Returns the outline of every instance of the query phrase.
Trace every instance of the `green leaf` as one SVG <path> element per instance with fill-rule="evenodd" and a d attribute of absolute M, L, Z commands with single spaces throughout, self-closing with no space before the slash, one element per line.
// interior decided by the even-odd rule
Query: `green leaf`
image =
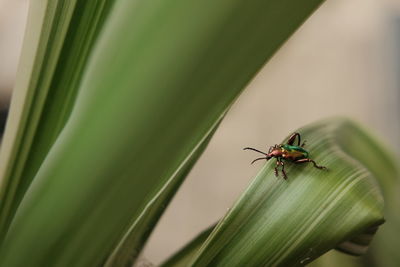
<path fill-rule="evenodd" d="M 384 213 L 386 222 L 380 229 L 374 241 L 371 245 L 371 248 L 367 255 L 368 259 L 365 265 L 370 266 L 398 267 L 400 260 L 400 256 L 397 248 L 400 247 L 400 239 L 396 237 L 400 236 L 400 216 L 398 209 L 400 202 L 400 172 L 397 163 L 400 162 L 392 152 L 392 154 L 383 149 L 379 141 L 368 135 L 362 134 L 361 129 L 351 128 L 348 130 L 359 133 L 360 138 L 356 140 L 351 138 L 344 138 L 343 142 L 349 154 L 353 155 L 365 166 L 367 166 L 377 179 L 382 190 L 385 201 L 385 209 Z M 371 146 L 360 147 L 363 142 L 371 143 Z"/>
<path fill-rule="evenodd" d="M 86 1 L 68 0 L 34 2 L 30 7 L 28 22 L 18 76 L 12 100 L 9 122 L 3 144 L 0 160 L 1 193 L 0 236 L 4 236 L 7 228 L 19 204 L 37 171 L 67 120 L 74 104 L 75 98 L 84 68 L 95 40 L 108 12 L 111 7 L 111 1 L 107 0 Z"/>
<path fill-rule="evenodd" d="M 204 242 L 211 233 L 215 227 L 215 225 L 213 225 L 200 233 L 191 241 L 187 244 L 180 250 L 177 252 L 161 265 L 163 267 L 184 267 L 189 266 L 194 256 Z"/>
<path fill-rule="evenodd" d="M 0 156 L 1 200 L 0 232 L 2 237 L 11 218 L 13 202 L 28 157 L 30 148 L 44 103 L 57 63 L 58 56 L 62 48 L 63 41 L 66 35 L 66 26 L 71 18 L 75 1 L 71 1 L 69 5 L 65 5 L 61 2 L 56 2 L 49 6 L 44 0 L 36 4 L 30 5 L 28 24 L 29 29 L 26 31 L 19 70 L 18 76 L 13 94 L 11 107 Z"/>
<path fill-rule="evenodd" d="M 330 251 L 308 265 L 306 266 L 313 267 L 335 267 L 339 266 L 344 267 L 366 267 L 373 266 L 369 260 L 369 259 L 364 256 L 362 257 L 356 257 L 336 251 L 332 250 Z"/>
<path fill-rule="evenodd" d="M 360 126 L 349 124 L 344 128 L 340 137 L 340 141 L 344 150 L 359 161 L 371 171 L 377 179 L 382 190 L 385 201 L 385 224 L 379 230 L 367 253 L 364 257 L 350 259 L 335 253 L 322 257 L 310 266 L 342 266 L 346 261 L 349 266 L 374 266 L 397 267 L 400 260 L 400 256 L 397 249 L 400 245 L 400 240 L 396 237 L 400 236 L 400 216 L 398 209 L 400 202 L 400 173 L 398 168 L 395 163 L 400 161 L 395 157 L 394 153 L 388 153 L 382 144 L 375 138 L 370 135 Z M 332 265 L 327 265 L 330 260 Z M 366 142 L 369 146 L 363 146 Z"/>
<path fill-rule="evenodd" d="M 113 1 L 100 30 L 94 29 L 102 17 L 102 1 L 50 1 L 32 4 L 31 15 L 40 8 L 39 21 L 26 31 L 32 31 L 32 47 L 25 56 L 31 64 L 27 71 L 38 71 L 35 77 L 20 71 L 18 79 L 25 81 L 15 90 L 19 100 L 12 103 L 11 116 L 17 122 L 17 126 L 8 125 L 6 131 L 10 147 L 2 150 L 2 160 L 6 166 L 3 181 L 13 187 L 5 186 L 6 206 L 13 205 L 15 199 L 22 198 L 14 216 L 11 208 L 5 209 L 2 219 L 9 221 L 13 218 L 9 230 L 5 222 L 2 230 L 6 236 L 0 251 L 0 266 L 95 266 L 118 259 L 120 251 L 127 264 L 132 260 L 125 256 L 125 244 L 135 255 L 142 248 L 148 233 L 168 200 L 175 189 L 164 190 L 168 184 L 179 185 L 179 179 L 191 165 L 191 156 L 197 154 L 229 107 L 245 86 L 261 67 L 322 1 L 273 0 L 171 1 Z M 56 96 L 62 108 L 54 117 L 43 112 L 49 103 L 48 110 L 55 108 L 51 96 Z M 68 77 L 73 79 L 64 93 L 58 94 L 58 87 L 48 85 L 57 80 L 68 82 Z M 86 36 L 83 29 L 97 4 L 91 31 Z M 33 121 L 16 115 L 23 106 L 23 114 L 36 114 Z M 81 44 L 66 39 L 69 33 L 74 37 L 88 38 Z M 13 178 L 27 179 L 20 194 L 14 192 L 21 183 Z M 35 58 L 49 59 L 49 68 L 42 67 Z M 35 80 L 47 82 L 41 86 L 31 85 Z M 26 178 L 20 173 L 30 169 Z M 154 208 L 148 209 L 150 203 L 158 203 Z M 30 100 L 27 95 L 33 95 L 38 101 Z M 81 10 L 76 8 L 82 5 L 89 7 Z M 149 228 L 144 229 L 145 222 L 150 222 Z M 70 64 L 64 61 L 71 55 Z M 78 50 L 79 44 L 86 48 Z M 25 134 L 30 138 L 19 138 Z M 41 149 L 31 150 L 38 145 Z M 28 156 L 35 161 L 27 161 Z"/>
<path fill-rule="evenodd" d="M 374 142 L 352 121 L 337 118 L 319 122 L 298 130 L 307 141 L 307 149 L 311 156 L 318 164 L 329 167 L 328 171 L 317 169 L 310 164 L 300 165 L 287 163 L 285 168 L 288 174 L 288 181 L 274 176 L 275 161 L 267 163 L 235 205 L 220 222 L 192 259 L 190 266 L 290 266 L 305 265 L 331 249 L 336 247 L 349 253 L 360 255 L 365 252 L 378 225 L 383 224 L 383 199 L 376 179 L 385 178 L 380 176 L 381 172 L 375 172 L 380 168 L 393 171 L 386 152 Z M 361 155 L 371 164 L 365 165 L 358 152 L 350 153 L 358 148 L 362 151 L 375 152 Z M 166 266 L 174 266 L 171 262 L 180 262 L 176 255 Z M 186 255 L 193 254 L 193 250 L 189 253 L 184 249 Z M 396 173 L 391 171 L 390 176 L 395 177 Z M 188 262 L 187 257 L 183 261 Z"/>
<path fill-rule="evenodd" d="M 121 239 L 108 258 L 103 266 L 122 266 L 131 265 L 139 255 L 140 251 L 138 248 L 150 235 L 152 230 L 161 216 L 166 206 L 174 195 L 183 181 L 189 171 L 206 147 L 208 143 L 219 124 L 216 124 L 199 144 L 182 164 L 177 170 L 164 185 L 153 199 L 149 201 L 139 216 L 137 216 L 126 233 Z"/>

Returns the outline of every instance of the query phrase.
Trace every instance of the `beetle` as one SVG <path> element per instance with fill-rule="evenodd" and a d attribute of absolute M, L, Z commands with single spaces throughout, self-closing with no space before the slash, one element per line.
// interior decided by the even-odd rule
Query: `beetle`
<path fill-rule="evenodd" d="M 309 152 L 306 150 L 304 148 L 306 141 L 305 141 L 300 145 L 301 141 L 301 137 L 299 133 L 295 131 L 289 138 L 286 144 L 278 144 L 270 147 L 268 153 L 263 152 L 254 148 L 248 147 L 244 148 L 244 150 L 253 150 L 266 156 L 264 157 L 257 158 L 250 163 L 252 164 L 259 160 L 267 159 L 267 161 L 272 158 L 276 158 L 275 176 L 279 177 L 278 172 L 278 167 L 282 165 L 282 174 L 284 179 L 288 179 L 286 173 L 284 169 L 284 161 L 289 161 L 297 164 L 306 163 L 313 163 L 314 167 L 319 169 L 323 169 L 327 170 L 328 167 L 320 166 L 313 160 L 309 158 Z M 297 145 L 294 145 L 296 140 L 297 137 Z"/>

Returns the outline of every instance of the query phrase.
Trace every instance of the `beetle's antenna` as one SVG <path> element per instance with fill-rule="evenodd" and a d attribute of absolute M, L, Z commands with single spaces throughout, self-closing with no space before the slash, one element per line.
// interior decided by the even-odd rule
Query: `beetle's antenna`
<path fill-rule="evenodd" d="M 262 154 L 267 155 L 267 153 L 260 151 L 256 149 L 249 147 L 247 147 L 242 150 L 252 150 L 258 152 Z"/>
<path fill-rule="evenodd" d="M 263 159 L 267 160 L 270 158 L 264 157 L 260 157 L 262 158 L 258 158 L 252 161 L 251 164 L 252 164 L 257 161 L 259 160 L 263 160 Z"/>

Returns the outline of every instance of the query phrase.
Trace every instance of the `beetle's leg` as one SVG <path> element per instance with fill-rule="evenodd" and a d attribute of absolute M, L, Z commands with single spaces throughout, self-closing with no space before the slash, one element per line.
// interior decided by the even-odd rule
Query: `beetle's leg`
<path fill-rule="evenodd" d="M 301 146 L 302 147 L 304 147 L 306 143 L 306 139 L 305 142 L 304 140 Z"/>
<path fill-rule="evenodd" d="M 252 150 L 258 152 L 262 154 L 267 155 L 267 153 L 261 151 L 254 148 L 248 147 L 247 147 L 242 150 Z"/>
<path fill-rule="evenodd" d="M 317 165 L 317 164 L 314 160 L 306 158 L 304 159 L 300 159 L 296 161 L 293 162 L 298 164 L 301 163 L 305 163 L 312 162 L 314 166 L 315 167 L 319 169 L 327 169 L 327 167 Z"/>
<path fill-rule="evenodd" d="M 293 145 L 296 139 L 297 136 L 298 138 L 298 146 L 300 146 L 301 140 L 300 134 L 296 132 L 292 134 L 289 138 L 287 142 L 288 145 Z"/>
<path fill-rule="evenodd" d="M 283 161 L 280 161 L 280 165 L 282 166 L 282 174 L 284 179 L 286 180 L 287 178 L 286 171 L 285 173 L 284 166 L 285 166 Z"/>
<path fill-rule="evenodd" d="M 279 176 L 278 171 L 278 167 L 280 164 L 278 158 L 276 162 L 276 167 L 274 169 L 275 176 L 278 177 Z"/>

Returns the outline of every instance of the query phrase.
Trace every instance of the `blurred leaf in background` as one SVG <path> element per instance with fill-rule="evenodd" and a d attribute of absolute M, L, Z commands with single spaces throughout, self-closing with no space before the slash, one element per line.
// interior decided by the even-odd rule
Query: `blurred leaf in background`
<path fill-rule="evenodd" d="M 137 233 L 130 227 L 140 225 L 142 219 L 152 220 L 161 214 L 148 209 L 165 190 L 175 192 L 167 187 L 184 174 L 195 153 L 209 137 L 233 101 L 262 65 L 319 4 L 320 0 L 303 2 L 293 1 L 196 1 L 192 2 L 132 1 L 60 1 L 37 2 L 31 6 L 30 15 L 21 66 L 10 112 L 10 125 L 7 129 L 1 156 L 3 193 L 2 224 L 1 235 L 6 236 L 1 252 L 2 265 L 24 266 L 28 257 L 32 266 L 74 263 L 75 266 L 97 265 L 105 261 L 113 250 L 122 248 L 120 241 L 129 240 L 132 256 L 121 261 L 130 262 L 141 248 L 151 228 L 151 224 Z M 56 113 L 45 112 L 60 100 Z M 136 239 L 125 239 L 126 231 L 135 233 Z M 155 209 L 163 210 L 167 203 L 158 203 Z M 89 50 L 96 39 L 95 51 Z M 150 210 L 154 214 L 149 219 L 146 215 Z M 54 250 L 54 243 L 59 244 L 59 249 Z M 102 28 L 103 17 L 108 19 Z M 68 109 L 73 109 L 68 119 Z M 76 100 L 73 96 L 78 89 Z M 40 246 L 35 242 L 40 238 Z"/>

